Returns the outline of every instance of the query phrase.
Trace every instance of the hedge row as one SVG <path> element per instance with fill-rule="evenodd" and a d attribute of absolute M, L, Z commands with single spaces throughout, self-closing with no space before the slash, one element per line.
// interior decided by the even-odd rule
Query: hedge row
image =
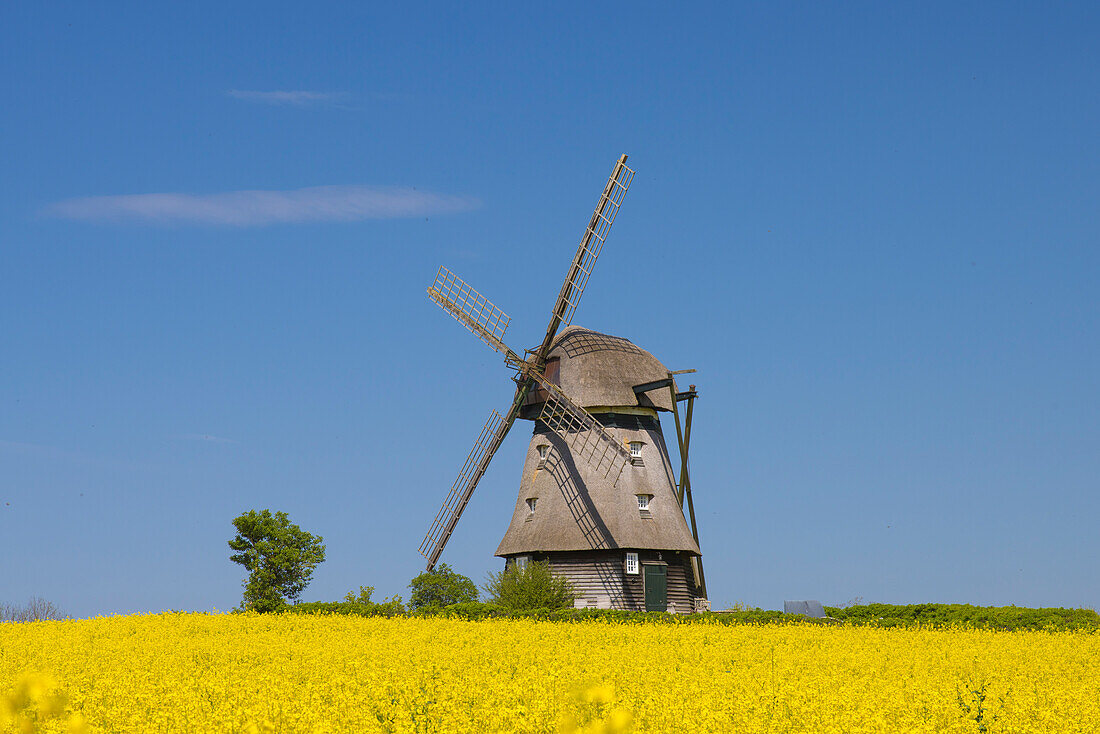
<path fill-rule="evenodd" d="M 725 624 L 748 623 L 775 623 L 802 621 L 802 617 L 795 617 L 776 611 L 754 610 L 724 613 L 711 613 L 680 615 L 661 612 L 642 612 L 604 609 L 539 609 L 519 611 L 511 611 L 489 604 L 481 603 L 454 604 L 443 608 L 418 610 L 412 616 L 438 616 L 476 620 L 493 618 L 532 619 L 573 622 L 588 621 L 599 621 L 615 623 L 648 623 L 671 624 L 696 623 L 707 621 Z"/>
<path fill-rule="evenodd" d="M 332 614 L 356 616 L 382 616 L 386 617 L 405 616 L 409 613 L 399 598 L 379 603 L 369 601 L 349 600 L 334 602 L 306 602 L 286 606 L 282 611 L 289 613 L 310 614 Z"/>
<path fill-rule="evenodd" d="M 398 599 L 380 603 L 355 601 L 302 603 L 287 607 L 286 612 L 294 613 L 392 617 L 397 616 L 454 618 L 470 620 L 497 619 L 530 619 L 570 622 L 592 621 L 639 624 L 773 624 L 796 623 L 831 624 L 843 623 L 878 627 L 943 626 L 965 626 L 1001 630 L 1100 630 L 1100 615 L 1089 609 L 1002 607 L 983 607 L 968 605 L 930 604 L 902 605 L 872 604 L 842 608 L 825 607 L 828 619 L 820 620 L 768 610 L 752 610 L 679 615 L 657 612 L 639 612 L 597 609 L 543 609 L 512 611 L 490 604 L 476 602 L 407 611 Z"/>
<path fill-rule="evenodd" d="M 1046 629 L 1093 630 L 1100 629 L 1100 615 L 1092 609 L 1043 608 L 1036 609 L 1016 606 L 988 607 L 959 604 L 926 604 L 905 605 L 871 604 L 843 608 L 825 607 L 826 613 L 831 617 L 848 623 L 884 627 L 924 625 L 929 626 L 962 625 L 992 629 L 1011 630 L 1021 629 L 1032 630 Z"/>

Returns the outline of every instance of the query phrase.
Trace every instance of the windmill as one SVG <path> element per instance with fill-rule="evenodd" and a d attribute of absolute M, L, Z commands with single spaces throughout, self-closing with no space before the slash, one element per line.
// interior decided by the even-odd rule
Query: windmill
<path fill-rule="evenodd" d="M 514 374 L 515 398 L 504 416 L 493 410 L 421 545 L 428 571 L 433 569 L 495 453 L 518 418 L 535 421 L 513 519 L 496 553 L 511 564 L 546 559 L 554 572 L 568 578 L 578 596 L 577 605 L 610 608 L 691 611 L 706 606 L 706 593 L 688 470 L 688 458 L 695 387 L 679 393 L 674 376 L 695 370 L 671 371 L 631 341 L 571 325 L 575 310 L 634 174 L 623 155 L 617 161 L 586 228 L 559 293 L 541 344 L 520 356 L 502 341 L 511 319 L 485 297 L 443 266 L 427 293 L 441 307 L 501 355 Z M 657 411 L 674 413 L 680 456 L 680 480 L 676 482 Z M 677 403 L 688 403 L 683 430 Z"/>

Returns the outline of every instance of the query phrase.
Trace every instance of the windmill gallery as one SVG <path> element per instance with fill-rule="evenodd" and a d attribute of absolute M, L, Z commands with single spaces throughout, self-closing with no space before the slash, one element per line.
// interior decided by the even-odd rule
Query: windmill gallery
<path fill-rule="evenodd" d="M 689 613 L 708 606 L 687 462 L 695 388 L 679 392 L 674 377 L 694 370 L 670 371 L 652 355 L 625 339 L 571 325 L 576 307 L 633 176 L 623 154 L 616 163 L 570 265 L 541 344 L 519 355 L 502 342 L 510 317 L 443 266 L 427 293 L 435 302 L 504 357 L 505 364 L 514 371 L 515 397 L 505 417 L 493 411 L 419 549 L 433 569 L 482 476 L 516 419 L 534 420 L 514 513 L 496 552 L 508 565 L 547 560 L 553 573 L 564 576 L 576 591 L 576 606 Z M 674 472 L 661 427 L 659 412 L 673 413 L 680 456 L 679 482 Z M 679 403 L 687 403 L 682 423 Z"/>

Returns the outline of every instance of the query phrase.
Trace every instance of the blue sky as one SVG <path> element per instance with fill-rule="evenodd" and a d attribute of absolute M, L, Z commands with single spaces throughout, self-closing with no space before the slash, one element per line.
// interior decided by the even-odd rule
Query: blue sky
<path fill-rule="evenodd" d="M 24 3 L 0 12 L 0 603 L 41 595 L 76 615 L 168 609 L 228 609 L 240 600 L 241 569 L 228 561 L 232 517 L 249 508 L 278 508 L 327 541 L 328 556 L 304 598 L 334 599 L 364 584 L 397 595 L 423 566 L 416 548 L 490 410 L 507 408 L 512 388 L 502 361 L 432 304 L 423 291 L 444 263 L 513 316 L 507 340 L 516 349 L 538 342 L 569 260 L 615 159 L 625 151 L 637 173 L 574 321 L 632 339 L 674 369 L 698 369 L 692 473 L 711 600 L 780 609 L 784 599 L 1100 606 L 1097 521 L 1100 505 L 1099 186 L 1100 15 L 1094 4 L 724 4 L 683 8 L 662 4 L 520 6 L 232 4 Z M 517 425 L 482 483 L 443 558 L 478 582 L 501 562 L 492 555 L 511 515 L 529 423 Z"/>

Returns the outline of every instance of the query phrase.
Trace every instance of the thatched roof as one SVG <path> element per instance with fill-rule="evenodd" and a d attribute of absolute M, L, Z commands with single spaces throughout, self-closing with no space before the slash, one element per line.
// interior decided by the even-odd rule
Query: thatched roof
<path fill-rule="evenodd" d="M 557 335 L 548 356 L 548 376 L 576 403 L 584 408 L 603 407 L 646 407 L 664 411 L 672 410 L 671 398 L 667 386 L 638 395 L 632 390 L 635 386 L 666 379 L 669 370 L 648 352 L 638 347 L 627 339 L 608 335 L 571 325 Z M 531 420 L 537 414 L 536 405 L 540 405 L 544 399 L 537 390 L 530 395 L 522 416 Z M 557 373 L 554 377 L 555 360 Z"/>
<path fill-rule="evenodd" d="M 613 486 L 614 476 L 605 477 L 594 471 L 581 459 L 575 458 L 565 440 L 537 422 L 528 450 L 515 510 L 509 527 L 496 552 L 499 557 L 543 551 L 580 551 L 612 548 L 675 550 L 699 554 L 699 549 L 692 536 L 675 496 L 673 474 L 657 415 L 651 417 L 632 415 L 596 416 L 606 421 L 608 430 L 623 442 L 642 441 L 642 465 L 628 464 Z M 637 494 L 652 495 L 649 510 L 646 514 L 638 509 Z M 549 446 L 547 460 L 540 462 L 538 447 L 543 444 Z M 529 512 L 528 499 L 537 499 L 535 512 Z"/>

